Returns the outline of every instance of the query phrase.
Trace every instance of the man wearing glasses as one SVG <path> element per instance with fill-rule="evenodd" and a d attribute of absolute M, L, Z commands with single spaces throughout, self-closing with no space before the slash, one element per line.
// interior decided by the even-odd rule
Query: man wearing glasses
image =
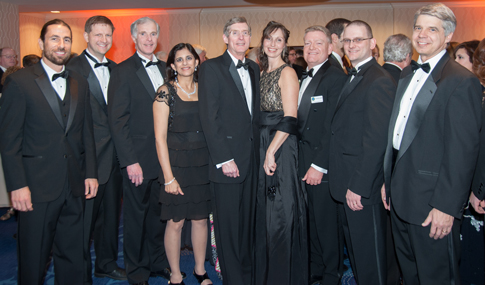
<path fill-rule="evenodd" d="M 376 46 L 376 41 L 373 37 L 371 28 L 367 23 L 357 20 L 348 24 L 343 33 L 343 45 L 345 53 L 354 67 L 349 73 L 349 77 L 340 94 L 331 125 L 330 157 L 329 166 L 329 179 L 331 195 L 338 203 L 338 212 L 351 262 L 352 269 L 358 284 L 386 284 L 386 211 L 381 203 L 380 190 L 383 184 L 383 160 L 386 147 L 388 124 L 392 108 L 396 86 L 394 81 L 387 71 L 380 66 L 372 56 L 372 49 Z"/>
<path fill-rule="evenodd" d="M 17 62 L 17 56 L 15 52 L 12 48 L 8 47 L 5 47 L 0 49 L 0 80 L 6 70 L 6 69 L 12 66 L 15 66 Z M 3 86 L 4 85 L 0 84 L 0 93 L 2 93 Z"/>

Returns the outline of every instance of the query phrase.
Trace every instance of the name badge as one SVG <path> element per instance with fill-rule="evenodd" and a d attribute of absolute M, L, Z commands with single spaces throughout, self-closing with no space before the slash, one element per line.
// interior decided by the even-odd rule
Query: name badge
<path fill-rule="evenodd" d="M 321 95 L 317 96 L 315 96 L 311 97 L 311 102 L 312 104 L 317 103 L 322 103 L 323 101 L 323 96 Z"/>

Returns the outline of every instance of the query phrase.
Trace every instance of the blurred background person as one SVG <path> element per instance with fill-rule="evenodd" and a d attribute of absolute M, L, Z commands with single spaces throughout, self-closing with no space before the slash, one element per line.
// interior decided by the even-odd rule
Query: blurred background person
<path fill-rule="evenodd" d="M 479 40 L 471 40 L 473 41 L 469 41 L 458 44 L 455 48 L 453 54 L 455 61 L 467 69 L 471 72 L 473 72 L 473 55 L 479 44 Z"/>
<path fill-rule="evenodd" d="M 204 61 L 208 59 L 206 55 L 207 53 L 207 52 L 206 48 L 200 45 L 196 44 L 194 44 L 193 47 L 197 53 L 199 57 L 200 60 L 199 65 L 203 63 Z"/>
<path fill-rule="evenodd" d="M 168 55 L 167 52 L 163 51 L 158 51 L 160 52 L 155 53 L 155 57 L 156 56 L 158 60 L 166 62 L 167 60 Z"/>
<path fill-rule="evenodd" d="M 411 63 L 413 53 L 411 40 L 406 36 L 402 34 L 398 34 L 389 36 L 384 44 L 384 48 L 383 53 L 384 61 L 383 68 L 391 74 L 397 85 L 401 74 L 401 71 Z"/>
<path fill-rule="evenodd" d="M 3 75 L 3 74 L 6 70 L 8 68 L 17 64 L 17 56 L 15 52 L 12 48 L 8 47 L 4 47 L 0 49 L 0 79 Z M 0 84 L 0 93 L 2 93 L 3 84 Z"/>
<path fill-rule="evenodd" d="M 41 58 L 37 55 L 33 54 L 29 54 L 29 55 L 24 56 L 22 60 L 22 64 L 24 68 L 27 67 L 31 66 L 35 64 L 40 61 Z"/>

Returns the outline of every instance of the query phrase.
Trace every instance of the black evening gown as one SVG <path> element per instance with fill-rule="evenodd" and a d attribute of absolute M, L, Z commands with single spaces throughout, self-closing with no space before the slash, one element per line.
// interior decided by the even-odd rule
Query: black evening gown
<path fill-rule="evenodd" d="M 183 219 L 192 220 L 196 220 L 208 218 L 211 208 L 211 196 L 208 175 L 208 163 L 209 159 L 207 146 L 200 122 L 198 101 L 183 101 L 178 96 L 174 87 L 170 84 L 166 83 L 169 93 L 162 92 L 156 96 L 156 101 L 167 104 L 170 108 L 169 126 L 167 134 L 167 143 L 169 151 L 169 157 L 173 174 L 185 195 L 175 195 L 165 192 L 163 172 L 160 170 L 159 181 L 161 184 L 160 199 L 161 206 L 161 220 L 172 220 L 177 222 Z"/>
<path fill-rule="evenodd" d="M 260 149 L 261 165 L 259 175 L 256 216 L 255 265 L 255 284 L 302 285 L 308 284 L 308 256 L 306 214 L 306 194 L 298 178 L 298 154 L 296 118 L 290 117 L 284 117 L 280 87 L 278 83 L 281 71 L 289 65 L 285 64 L 269 73 L 263 71 L 260 82 L 261 93 L 260 142 Z M 274 176 L 267 176 L 264 171 L 263 166 L 267 150 L 277 130 L 285 132 L 290 134 L 274 156 L 277 166 Z"/>

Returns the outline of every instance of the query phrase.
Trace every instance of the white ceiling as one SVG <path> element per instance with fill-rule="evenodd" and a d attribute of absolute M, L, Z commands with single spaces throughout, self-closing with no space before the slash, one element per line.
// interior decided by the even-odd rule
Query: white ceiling
<path fill-rule="evenodd" d="M 0 0 L 0 1 L 9 3 L 19 5 L 19 12 L 38 12 L 61 11 L 96 10 L 113 9 L 131 9 L 140 8 L 144 9 L 151 8 L 166 9 L 201 8 L 229 7 L 256 6 L 302 6 L 307 5 L 361 3 L 418 2 L 424 2 L 422 1 L 396 0 L 375 0 L 371 1 L 365 0 L 143 0 L 139 1 L 135 0 Z M 425 1 L 428 2 L 451 2 L 448 0 L 440 1 Z M 480 2 L 480 0 L 470 0 L 466 2 Z"/>

